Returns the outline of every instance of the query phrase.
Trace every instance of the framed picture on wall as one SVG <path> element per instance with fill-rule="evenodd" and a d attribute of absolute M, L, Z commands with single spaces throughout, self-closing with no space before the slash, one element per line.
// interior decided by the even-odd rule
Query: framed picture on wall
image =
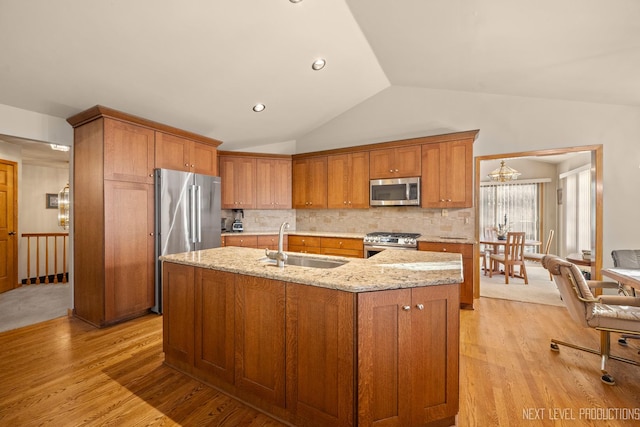
<path fill-rule="evenodd" d="M 58 209 L 58 194 L 48 193 L 46 193 L 46 209 Z"/>

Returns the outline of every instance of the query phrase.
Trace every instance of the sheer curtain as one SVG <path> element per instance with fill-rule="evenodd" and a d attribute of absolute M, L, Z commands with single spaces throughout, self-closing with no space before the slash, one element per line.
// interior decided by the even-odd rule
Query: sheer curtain
<path fill-rule="evenodd" d="M 561 182 L 563 190 L 563 195 L 564 209 L 562 209 L 563 222 L 565 226 L 564 235 L 566 254 L 578 253 L 582 250 L 587 250 L 591 248 L 591 176 L 591 172 L 589 168 L 586 169 L 582 168 L 577 170 L 561 175 Z"/>
<path fill-rule="evenodd" d="M 482 183 L 480 188 L 479 225 L 481 231 L 488 227 L 495 227 L 506 224 L 509 231 L 524 231 L 527 240 L 540 240 L 540 228 L 542 183 Z"/>

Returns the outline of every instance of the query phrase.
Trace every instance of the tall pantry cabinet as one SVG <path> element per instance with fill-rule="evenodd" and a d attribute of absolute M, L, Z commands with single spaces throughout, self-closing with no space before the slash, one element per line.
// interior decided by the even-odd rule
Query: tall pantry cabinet
<path fill-rule="evenodd" d="M 100 106 L 96 106 L 68 119 L 74 130 L 73 183 L 74 285 L 74 315 L 98 327 L 120 322 L 147 313 L 154 303 L 154 168 L 164 166 L 156 162 L 156 145 L 160 131 L 183 137 L 186 132 Z M 220 143 L 211 139 L 214 150 Z"/>

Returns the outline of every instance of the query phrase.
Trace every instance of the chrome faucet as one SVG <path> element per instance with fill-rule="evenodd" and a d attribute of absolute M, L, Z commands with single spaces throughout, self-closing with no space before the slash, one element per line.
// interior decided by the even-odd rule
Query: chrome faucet
<path fill-rule="evenodd" d="M 268 258 L 277 260 L 277 266 L 283 268 L 287 259 L 287 254 L 283 251 L 284 230 L 289 228 L 289 222 L 283 222 L 280 227 L 279 231 L 278 248 L 277 252 L 272 252 L 265 248 L 265 253 Z"/>

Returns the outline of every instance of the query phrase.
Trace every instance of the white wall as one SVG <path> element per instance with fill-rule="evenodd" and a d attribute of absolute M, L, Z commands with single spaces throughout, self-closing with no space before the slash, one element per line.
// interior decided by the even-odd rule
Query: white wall
<path fill-rule="evenodd" d="M 18 137 L 28 139 L 71 146 L 73 145 L 73 129 L 64 119 L 0 104 L 0 134 Z"/>
<path fill-rule="evenodd" d="M 567 147 L 602 144 L 604 148 L 604 230 L 604 248 L 603 261 L 606 267 L 613 264 L 608 254 L 615 248 L 640 248 L 640 226 L 635 217 L 640 210 L 638 191 L 640 187 L 640 144 L 637 140 L 640 130 L 640 108 L 632 107 L 562 101 L 392 86 L 297 140 L 297 153 L 406 138 L 478 129 L 480 133 L 474 145 L 474 154 L 478 156 Z"/>

